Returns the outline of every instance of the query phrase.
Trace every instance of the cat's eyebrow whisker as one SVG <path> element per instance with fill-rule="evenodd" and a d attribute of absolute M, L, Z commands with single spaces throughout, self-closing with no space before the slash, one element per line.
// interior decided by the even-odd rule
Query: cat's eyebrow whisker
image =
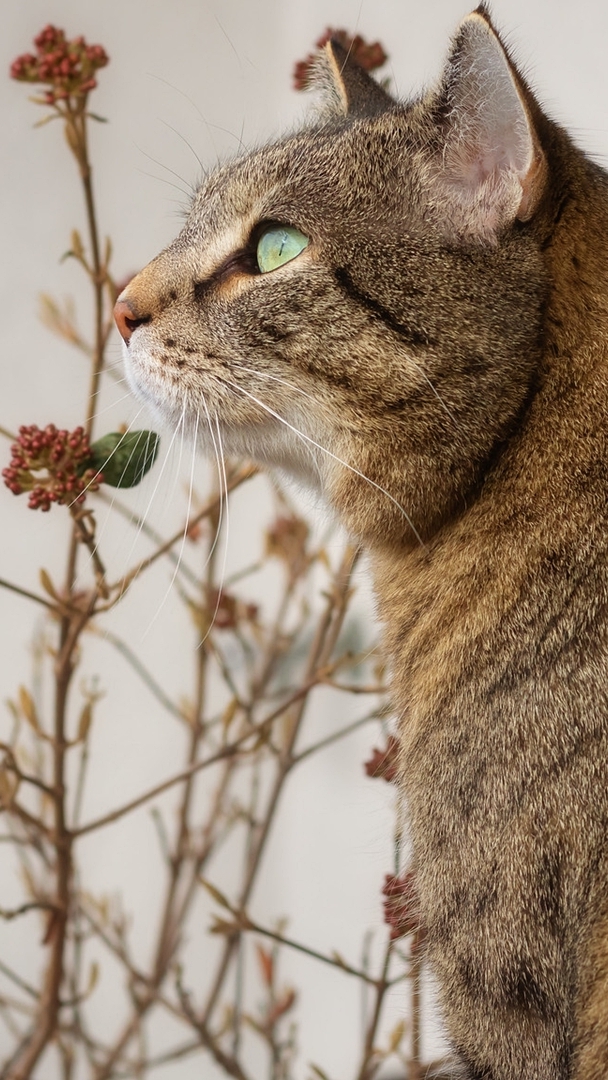
<path fill-rule="evenodd" d="M 208 120 L 203 113 L 195 101 L 181 89 L 168 80 L 152 72 L 147 72 L 148 76 L 164 84 L 184 98 L 194 109 L 200 119 L 207 128 L 213 143 L 212 128 L 228 135 L 238 143 L 240 149 L 245 150 L 246 148 L 242 140 L 242 130 L 240 138 L 234 134 L 231 130 Z M 208 170 L 204 169 L 204 173 L 207 174 Z"/>
<path fill-rule="evenodd" d="M 191 200 L 196 190 L 194 186 L 189 184 L 180 174 L 152 156 L 136 144 L 137 150 L 151 162 L 173 176 L 180 181 L 179 185 L 165 178 L 147 174 L 158 181 L 173 186 L 190 200 Z M 181 185 L 186 185 L 186 191 Z"/>
<path fill-rule="evenodd" d="M 186 186 L 188 194 L 191 196 L 195 193 L 195 186 L 189 182 L 177 172 L 145 151 L 141 147 L 137 147 L 138 151 L 150 160 L 154 164 L 173 176 L 183 184 Z"/>
<path fill-rule="evenodd" d="M 188 205 L 190 205 L 193 197 L 192 191 L 186 191 L 179 185 L 165 178 L 157 176 L 153 173 L 140 169 L 139 173 L 160 183 L 170 186 L 179 192 L 187 201 Z M 183 210 L 183 205 L 176 200 L 174 200 L 174 205 L 180 205 Z"/>
<path fill-rule="evenodd" d="M 213 17 L 218 27 L 228 43 L 237 60 L 237 61 L 242 72 L 242 62 L 241 57 L 233 42 L 224 27 L 215 13 L 213 13 Z"/>
<path fill-rule="evenodd" d="M 176 135 L 187 147 L 195 158 L 200 168 L 203 175 L 205 175 L 206 171 L 202 161 L 189 141 L 178 129 L 166 121 L 161 119 L 161 123 Z"/>
<path fill-rule="evenodd" d="M 352 41 L 349 45 L 344 63 L 341 70 L 343 71 L 347 65 L 354 47 L 355 36 L 358 32 L 360 23 L 364 0 L 360 0 L 359 7 L 354 26 L 354 33 Z"/>
<path fill-rule="evenodd" d="M 372 486 L 390 500 L 402 515 L 422 548 L 425 547 L 423 540 L 408 514 L 395 498 L 385 489 L 359 470 L 317 442 L 311 437 L 300 431 L 272 408 L 235 382 L 224 377 L 221 378 L 229 385 L 257 404 L 261 408 L 289 429 L 297 436 L 309 443 L 323 453 L 340 464 Z"/>

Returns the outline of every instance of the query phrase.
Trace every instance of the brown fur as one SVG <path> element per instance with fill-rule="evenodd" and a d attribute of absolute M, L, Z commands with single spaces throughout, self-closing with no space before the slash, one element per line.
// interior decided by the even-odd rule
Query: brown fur
<path fill-rule="evenodd" d="M 117 305 L 133 383 L 167 421 L 184 423 L 210 449 L 217 429 L 227 451 L 286 468 L 320 489 L 371 555 L 401 727 L 404 787 L 408 800 L 422 914 L 449 1032 L 471 1080 L 598 1080 L 608 1073 L 608 350 L 608 180 L 541 111 L 480 10 L 462 23 L 438 90 L 407 106 L 396 104 L 331 45 L 320 79 L 330 85 L 328 111 L 317 125 L 220 168 L 202 185 L 181 236 L 134 280 Z M 311 241 L 301 255 L 272 273 L 258 274 L 254 260 L 256 229 L 265 220 L 297 226 Z"/>

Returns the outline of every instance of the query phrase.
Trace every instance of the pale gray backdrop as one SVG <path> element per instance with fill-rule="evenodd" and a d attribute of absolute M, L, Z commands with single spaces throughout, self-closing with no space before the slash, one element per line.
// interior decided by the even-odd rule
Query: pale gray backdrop
<path fill-rule="evenodd" d="M 87 383 L 79 358 L 42 328 L 36 314 L 40 290 L 75 296 L 85 326 L 88 300 L 77 268 L 59 262 L 73 225 L 83 225 L 80 189 L 54 124 L 34 132 L 39 113 L 27 100 L 27 89 L 7 79 L 8 66 L 47 21 L 106 46 L 112 64 L 101 73 L 94 107 L 111 121 L 94 131 L 95 179 L 103 230 L 114 238 L 114 271 L 120 278 L 139 268 L 176 234 L 189 187 L 200 171 L 197 155 L 205 166 L 295 124 L 306 102 L 291 90 L 291 69 L 327 24 L 344 26 L 381 40 L 390 51 L 392 80 L 403 97 L 438 74 L 450 33 L 470 6 L 463 0 L 156 0 L 4 0 L 0 6 L 1 250 L 0 308 L 2 384 L 0 423 L 13 430 L 23 423 L 78 423 Z M 392 793 L 387 786 L 365 780 L 360 766 L 369 742 L 364 737 L 302 773 L 273 836 L 264 883 L 255 898 L 255 912 L 265 922 L 287 911 L 292 917 L 289 931 L 323 949 L 335 948 L 356 959 L 363 927 L 380 928 L 379 883 L 391 866 Z M 492 11 L 550 114 L 569 126 L 578 142 L 601 161 L 608 150 L 607 6 L 597 0 L 496 0 Z M 101 645 L 88 662 L 87 675 L 99 670 L 112 691 L 96 745 L 96 785 L 89 796 L 86 814 L 95 815 L 165 774 L 175 753 L 138 688 Z M 351 1076 L 359 1045 L 357 987 L 311 963 L 286 957 L 285 975 L 302 987 L 300 1080 L 307 1060 L 316 1061 L 338 1080 Z M 37 520 L 2 487 L 0 491 L 0 575 L 36 589 L 38 565 L 60 574 L 65 550 L 62 515 Z M 110 893 L 122 888 L 136 910 L 154 887 L 149 818 L 143 814 L 92 841 L 86 859 L 90 887 Z M 0 699 L 13 695 L 18 684 L 31 678 L 30 646 L 37 613 L 28 602 L 0 590 Z M 178 687 L 183 648 L 172 631 L 170 604 L 157 616 L 168 582 L 160 574 L 150 593 L 138 592 L 129 614 L 153 663 L 165 663 L 165 680 Z M 0 927 L 1 954 L 16 964 L 24 963 L 40 929 L 32 922 Z M 158 1071 L 159 1077 L 189 1078 L 216 1075 L 198 1061 Z M 104 405 L 113 421 L 131 418 L 135 408 L 117 392 Z M 245 500 L 230 542 L 238 549 L 254 507 Z M 16 896 L 8 868 L 0 868 L 0 906 L 9 906 Z M 120 1021 L 113 995 L 103 992 L 97 1005 L 109 1024 Z M 145 957 L 146 918 L 135 931 Z M 8 1049 L 6 1030 L 0 1025 L 0 1059 Z M 393 1024 L 401 1009 L 397 994 L 389 1010 Z M 0 739 L 8 729 L 8 714 L 0 712 Z M 118 362 L 120 350 L 115 340 L 111 355 Z"/>

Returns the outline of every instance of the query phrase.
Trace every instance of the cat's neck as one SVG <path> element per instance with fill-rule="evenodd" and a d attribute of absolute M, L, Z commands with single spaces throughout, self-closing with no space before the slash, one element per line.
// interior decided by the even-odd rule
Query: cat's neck
<path fill-rule="evenodd" d="M 596 485 L 593 479 L 608 457 L 608 245 L 608 180 L 602 171 L 575 151 L 561 132 L 556 152 L 563 158 L 564 170 L 553 164 L 554 174 L 568 179 L 554 185 L 553 200 L 538 223 L 551 284 L 544 315 L 542 360 L 538 378 L 522 421 L 463 510 L 424 543 L 406 549 L 379 543 L 370 550 L 381 618 L 390 628 L 387 643 L 390 653 L 402 663 L 421 664 L 427 680 L 434 664 L 448 664 L 447 656 L 437 659 L 442 625 L 451 641 L 449 651 L 456 666 L 462 662 L 462 642 L 484 625 L 486 634 L 499 625 L 509 598 L 524 591 L 533 566 L 551 552 L 566 549 L 573 540 L 580 546 L 580 522 L 587 520 Z M 593 511 L 594 529 L 608 528 L 606 506 L 598 505 Z M 427 670 L 423 657 L 433 657 Z M 573 486 L 573 475 L 582 481 Z"/>
<path fill-rule="evenodd" d="M 569 138 L 562 130 L 553 128 L 549 152 L 552 181 L 550 194 L 545 211 L 539 216 L 538 229 L 551 284 L 545 315 L 545 361 L 551 366 L 552 356 L 566 356 L 576 363 L 576 351 L 587 346 L 598 346 L 608 338 L 608 178 L 602 170 L 573 147 Z"/>

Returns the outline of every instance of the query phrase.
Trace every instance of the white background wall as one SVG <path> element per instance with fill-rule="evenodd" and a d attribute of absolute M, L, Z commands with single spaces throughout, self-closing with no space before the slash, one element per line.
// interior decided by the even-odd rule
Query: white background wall
<path fill-rule="evenodd" d="M 87 382 L 82 360 L 40 326 L 36 313 L 40 291 L 74 296 L 85 327 L 89 300 L 77 267 L 59 261 L 74 225 L 84 226 L 79 186 L 55 124 L 33 131 L 40 112 L 27 101 L 28 89 L 5 78 L 11 59 L 29 49 L 32 37 L 49 21 L 106 47 L 112 64 L 100 73 L 94 108 L 111 121 L 94 129 L 95 180 L 103 231 L 114 238 L 114 273 L 120 278 L 139 268 L 176 234 L 189 187 L 200 173 L 196 155 L 206 165 L 295 124 L 306 102 L 291 90 L 291 69 L 327 25 L 344 26 L 384 43 L 391 55 L 391 77 L 403 97 L 438 75 L 450 33 L 469 7 L 464 0 L 250 0 L 4 0 L 0 6 L 0 233 L 1 423 L 13 431 L 22 423 L 80 423 Z M 286 911 L 293 915 L 290 931 L 323 949 L 336 948 L 356 959 L 363 927 L 380 927 L 379 886 L 390 868 L 391 793 L 388 786 L 364 780 L 360 766 L 370 742 L 365 737 L 302 772 L 273 837 L 265 883 L 256 895 L 255 912 L 265 922 Z M 495 0 L 493 12 L 544 104 L 599 161 L 608 151 L 607 6 L 596 0 Z M 100 645 L 87 662 L 89 675 L 98 667 L 113 690 L 96 747 L 98 773 L 85 810 L 93 816 L 164 774 L 177 753 L 136 686 L 121 683 L 123 670 Z M 302 1061 L 316 1061 L 338 1080 L 350 1076 L 357 1051 L 357 989 L 303 961 L 286 959 L 285 976 L 302 986 Z M 0 491 L 0 575 L 35 589 L 39 564 L 60 574 L 65 550 L 62 514 L 34 517 L 2 487 Z M 111 892 L 124 886 L 129 904 L 138 909 L 151 887 L 150 820 L 143 815 L 92 842 L 86 860 L 90 888 Z M 31 674 L 30 644 L 37 613 L 28 602 L 0 590 L 0 699 L 10 696 Z M 166 628 L 170 613 L 154 619 L 168 582 L 159 574 L 150 595 L 139 591 L 127 616 L 147 634 L 145 648 L 166 662 L 165 679 L 177 688 L 185 648 Z M 0 928 L 1 955 L 17 964 L 27 960 L 33 922 Z M 130 418 L 134 407 L 118 393 L 104 401 L 109 423 Z M 213 1074 L 187 1062 L 157 1075 L 187 1078 Z M 0 869 L 0 905 L 7 906 L 15 899 L 8 871 Z M 135 934 L 145 960 L 148 926 L 143 916 Z M 120 1021 L 110 995 L 99 999 L 110 1021 Z M 117 563 L 128 554 L 126 537 L 116 534 Z M 235 523 L 232 542 L 238 550 L 243 526 Z M 0 1060 L 7 1051 L 5 1030 L 0 1026 Z M 8 715 L 0 713 L 0 739 L 8 729 Z M 243 500 L 242 511 L 248 523 L 253 501 Z M 116 340 L 111 355 L 118 363 L 120 351 Z"/>

